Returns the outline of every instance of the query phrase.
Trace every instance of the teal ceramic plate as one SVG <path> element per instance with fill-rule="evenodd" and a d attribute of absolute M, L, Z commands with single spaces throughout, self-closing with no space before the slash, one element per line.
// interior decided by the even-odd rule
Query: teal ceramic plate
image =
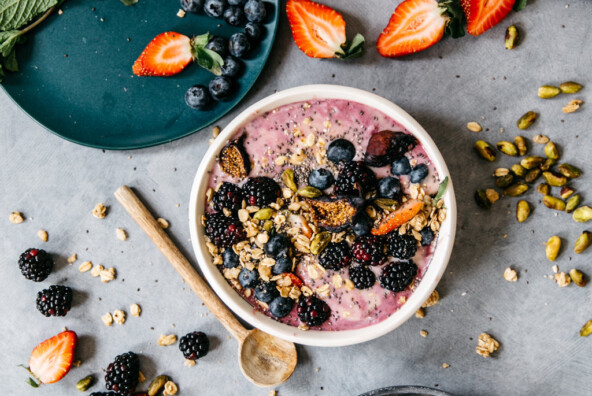
<path fill-rule="evenodd" d="M 156 145 L 186 136 L 207 126 L 231 110 L 248 92 L 264 67 L 275 37 L 279 13 L 278 0 L 266 1 L 268 12 L 263 40 L 255 46 L 244 61 L 244 71 L 238 80 L 238 89 L 229 101 L 218 103 L 206 111 L 193 110 L 185 105 L 184 96 L 187 89 L 194 84 L 207 84 L 213 75 L 193 63 L 178 75 L 166 78 L 133 76 L 131 67 L 148 42 L 158 34 L 167 31 L 174 31 L 190 36 L 208 32 L 228 38 L 233 33 L 243 29 L 230 26 L 221 20 L 188 13 L 183 19 L 176 16 L 180 7 L 178 0 L 140 0 L 136 5 L 127 7 L 119 0 L 68 0 L 62 5 L 63 14 L 54 13 L 31 34 L 27 43 L 16 48 L 21 72 L 8 74 L 2 84 L 4 89 L 22 109 L 46 128 L 65 139 L 87 146 L 108 149 L 132 149 Z"/>

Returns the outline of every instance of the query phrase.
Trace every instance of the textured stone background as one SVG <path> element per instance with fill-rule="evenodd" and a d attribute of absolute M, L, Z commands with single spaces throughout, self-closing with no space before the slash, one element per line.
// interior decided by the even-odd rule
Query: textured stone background
<path fill-rule="evenodd" d="M 576 96 L 592 104 L 590 73 L 592 66 L 592 1 L 531 0 L 525 11 L 511 14 L 503 23 L 478 38 L 448 39 L 427 51 L 402 60 L 381 59 L 373 44 L 395 6 L 396 1 L 325 1 L 344 13 L 350 34 L 359 31 L 367 37 L 367 55 L 353 62 L 323 61 L 306 58 L 292 43 L 285 14 L 270 61 L 256 86 L 240 107 L 218 124 L 223 127 L 239 110 L 277 90 L 310 83 L 345 84 L 376 92 L 400 105 L 419 121 L 433 137 L 447 161 L 456 187 L 459 211 L 457 241 L 448 269 L 438 289 L 443 299 L 421 320 L 413 318 L 391 334 L 364 344 L 342 348 L 298 347 L 300 363 L 291 380 L 278 388 L 280 395 L 321 395 L 356 394 L 387 385 L 415 384 L 435 387 L 460 395 L 592 394 L 592 340 L 578 337 L 579 326 L 592 317 L 590 288 L 560 288 L 544 276 L 551 273 L 551 264 L 545 259 L 543 243 L 554 233 L 564 238 L 565 247 L 556 264 L 564 271 L 575 266 L 592 275 L 591 251 L 578 256 L 571 252 L 576 237 L 587 226 L 574 223 L 569 215 L 553 213 L 539 204 L 540 196 L 533 190 L 526 198 L 535 208 L 529 221 L 518 225 L 514 218 L 515 199 L 503 199 L 489 212 L 478 211 L 472 197 L 475 188 L 492 186 L 491 173 L 495 167 L 512 163 L 508 156 L 491 164 L 477 158 L 470 147 L 478 137 L 492 142 L 516 136 L 515 120 L 531 108 L 542 114 L 526 136 L 544 133 L 556 140 L 564 157 L 588 172 L 574 184 L 587 201 L 590 197 L 590 111 L 587 102 L 578 114 L 562 115 L 561 108 L 573 97 L 563 96 L 547 101 L 537 99 L 536 90 L 540 84 L 575 80 L 589 86 Z M 186 208 L 194 175 L 211 135 L 210 129 L 159 147 L 127 152 L 105 152 L 69 143 L 47 132 L 18 108 L 4 93 L 0 93 L 0 241 L 2 273 L 0 280 L 0 333 L 2 337 L 0 388 L 9 395 L 75 395 L 74 383 L 89 373 L 99 374 L 115 355 L 131 349 L 142 354 L 142 370 L 148 379 L 165 372 L 178 383 L 183 394 L 221 394 L 265 395 L 268 391 L 253 386 L 242 377 L 237 366 L 236 345 L 112 197 L 112 192 L 123 183 L 136 187 L 155 213 L 171 221 L 170 232 L 191 258 Z M 26 362 L 33 346 L 65 326 L 77 331 L 81 338 L 77 356 L 84 362 L 59 383 L 34 392 L 24 383 L 27 374 L 15 365 Z M 35 235 L 39 228 L 47 229 L 51 238 L 43 247 L 58 257 L 56 271 L 40 285 L 22 279 L 16 264 L 17 256 L 28 247 L 42 245 Z M 165 348 L 156 345 L 158 335 L 171 332 L 182 335 L 197 328 L 209 334 L 213 345 L 210 354 L 193 368 L 185 368 L 177 345 Z M 75 306 L 65 319 L 44 318 L 35 310 L 35 292 L 56 282 L 75 287 Z M 100 321 L 100 315 L 136 302 L 144 308 L 141 318 L 129 318 L 125 325 L 106 328 Z M 107 285 L 77 270 L 77 264 L 84 260 L 118 268 L 117 280 Z M 503 344 L 494 358 L 485 359 L 474 353 L 477 335 L 485 330 Z M 512 22 L 518 26 L 524 39 L 514 52 L 503 49 L 504 30 Z M 109 206 L 109 217 L 99 222 L 89 212 L 100 200 Z M 520 272 L 518 283 L 506 283 L 501 273 L 510 264 Z M 12 210 L 21 210 L 28 220 L 20 225 L 11 225 L 6 218 Z M 477 135 L 465 130 L 466 122 L 476 120 L 489 130 Z M 115 239 L 115 227 L 124 227 L 130 235 L 126 243 Z M 80 260 L 70 267 L 64 259 L 76 251 Z M 426 340 L 419 335 L 421 328 L 430 332 Z M 103 388 L 103 379 L 92 390 Z"/>

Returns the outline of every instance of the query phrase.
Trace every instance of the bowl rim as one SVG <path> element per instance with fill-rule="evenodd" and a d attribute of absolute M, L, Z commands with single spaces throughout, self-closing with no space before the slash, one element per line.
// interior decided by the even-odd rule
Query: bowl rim
<path fill-rule="evenodd" d="M 196 173 L 190 195 L 189 212 L 189 225 L 192 246 L 200 268 L 205 278 L 219 298 L 239 317 L 258 329 L 283 339 L 299 344 L 330 347 L 351 345 L 375 339 L 395 329 L 407 321 L 421 306 L 433 291 L 443 275 L 451 255 L 456 229 L 456 204 L 453 184 L 444 159 L 430 136 L 416 120 L 394 103 L 377 95 L 360 89 L 337 85 L 314 84 L 295 87 L 278 92 L 262 99 L 250 106 L 233 119 L 220 133 L 205 153 Z M 443 196 L 447 210 L 447 216 L 440 228 L 434 254 L 427 270 L 419 285 L 405 304 L 387 318 L 376 324 L 352 330 L 330 331 L 309 330 L 303 331 L 295 327 L 276 321 L 253 307 L 230 285 L 219 270 L 213 263 L 205 242 L 203 228 L 201 224 L 201 215 L 204 211 L 204 197 L 212 167 L 220 150 L 239 127 L 261 114 L 283 105 L 300 101 L 342 99 L 360 103 L 382 112 L 395 120 L 418 139 L 434 165 L 441 179 L 449 178 L 448 186 Z"/>

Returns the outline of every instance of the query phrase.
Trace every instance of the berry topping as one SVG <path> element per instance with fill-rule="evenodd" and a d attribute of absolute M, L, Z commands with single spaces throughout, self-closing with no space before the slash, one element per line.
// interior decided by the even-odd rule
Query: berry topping
<path fill-rule="evenodd" d="M 376 188 L 376 177 L 373 171 L 360 162 L 350 162 L 343 165 L 335 182 L 335 193 L 339 195 L 353 195 L 360 196 Z"/>
<path fill-rule="evenodd" d="M 246 17 L 248 21 L 253 22 L 260 23 L 264 21 L 267 15 L 267 14 L 264 2 L 260 0 L 247 0 L 244 6 L 244 12 Z"/>
<path fill-rule="evenodd" d="M 291 273 L 293 270 L 293 260 L 286 255 L 288 254 L 282 254 L 278 257 L 276 257 L 276 260 L 274 265 L 272 268 L 272 273 L 275 275 L 279 275 L 285 273 Z"/>
<path fill-rule="evenodd" d="M 255 297 L 260 301 L 264 303 L 269 303 L 275 298 L 279 295 L 279 291 L 277 289 L 275 282 L 269 282 L 261 281 L 255 288 Z"/>
<path fill-rule="evenodd" d="M 230 55 L 224 58 L 224 63 L 221 67 L 222 76 L 233 78 L 239 76 L 242 70 L 242 65 L 239 60 L 234 57 Z"/>
<path fill-rule="evenodd" d="M 414 136 L 405 133 L 386 130 L 384 130 L 372 135 L 368 142 L 364 159 L 367 164 L 374 167 L 381 167 L 403 157 L 405 153 L 413 148 L 418 143 Z"/>
<path fill-rule="evenodd" d="M 230 54 L 238 58 L 244 57 L 251 49 L 251 45 L 249 39 L 245 33 L 241 32 L 237 32 L 232 35 L 229 40 L 229 50 Z"/>
<path fill-rule="evenodd" d="M 183 354 L 186 359 L 192 360 L 196 360 L 207 355 L 209 348 L 210 343 L 208 338 L 205 333 L 197 331 L 186 334 L 182 337 L 179 342 L 179 349 Z"/>
<path fill-rule="evenodd" d="M 70 287 L 58 285 L 53 285 L 48 288 L 50 289 L 45 289 L 37 293 L 36 307 L 45 317 L 54 316 L 65 316 L 71 308 L 72 300 L 72 290 Z"/>
<path fill-rule="evenodd" d="M 351 254 L 349 246 L 346 241 L 342 241 L 337 243 L 329 243 L 325 249 L 321 253 L 318 258 L 319 264 L 326 269 L 333 270 L 338 270 L 344 267 L 348 266 L 351 260 Z"/>
<path fill-rule="evenodd" d="M 321 325 L 330 318 L 331 311 L 328 305 L 322 300 L 314 296 L 303 298 L 301 298 L 297 307 L 297 313 L 300 320 L 304 323 L 311 327 L 316 327 Z"/>
<path fill-rule="evenodd" d="M 202 85 L 194 85 L 187 90 L 185 96 L 185 101 L 188 106 L 195 109 L 204 109 L 211 101 L 211 97 L 208 88 Z"/>
<path fill-rule="evenodd" d="M 212 200 L 214 207 L 217 211 L 222 212 L 224 208 L 229 210 L 234 213 L 241 209 L 244 198 L 242 190 L 240 187 L 232 183 L 227 182 L 223 182 L 223 183 L 213 196 Z"/>
<path fill-rule="evenodd" d="M 234 26 L 239 26 L 243 23 L 244 17 L 243 9 L 239 6 L 229 6 L 224 12 L 224 19 L 229 25 Z"/>
<path fill-rule="evenodd" d="M 337 139 L 330 143 L 327 149 L 327 157 L 332 163 L 338 164 L 342 161 L 347 163 L 352 161 L 355 155 L 355 148 L 353 144 L 349 141 L 345 139 Z"/>
<path fill-rule="evenodd" d="M 33 375 L 43 383 L 48 384 L 57 382 L 63 378 L 70 370 L 74 357 L 74 353 L 77 342 L 77 336 L 75 332 L 71 331 L 65 331 L 44 341 L 34 348 L 29 359 L 29 369 Z"/>
<path fill-rule="evenodd" d="M 273 299 L 269 305 L 269 311 L 274 317 L 278 318 L 282 318 L 286 316 L 291 312 L 294 305 L 294 301 L 290 298 L 280 296 Z"/>
<path fill-rule="evenodd" d="M 374 236 L 361 236 L 356 239 L 352 245 L 351 248 L 354 259 L 363 264 L 368 265 L 378 265 L 382 264 L 385 258 L 384 249 L 384 241 L 382 237 Z"/>
<path fill-rule="evenodd" d="M 132 69 L 133 73 L 139 76 L 170 76 L 180 72 L 193 61 L 192 50 L 192 43 L 189 37 L 175 32 L 164 32 L 155 37 L 147 46 L 135 62 Z"/>
<path fill-rule="evenodd" d="M 256 177 L 248 179 L 246 183 L 243 186 L 243 190 L 247 198 L 247 205 L 254 206 L 263 207 L 277 201 L 276 200 L 281 197 L 281 188 L 273 179 L 261 176 L 263 177 Z"/>
<path fill-rule="evenodd" d="M 187 12 L 194 13 L 198 13 L 202 11 L 203 9 L 204 4 L 204 0 L 180 0 L 180 5 L 183 10 Z"/>
<path fill-rule="evenodd" d="M 403 157 L 399 159 L 394 161 L 391 166 L 391 173 L 396 176 L 406 175 L 410 173 L 411 171 L 411 166 L 407 157 L 403 156 Z"/>
<path fill-rule="evenodd" d="M 54 262 L 51 256 L 45 250 L 31 248 L 22 253 L 19 258 L 18 263 L 21 273 L 26 278 L 38 282 L 45 280 L 52 271 Z"/>
<path fill-rule="evenodd" d="M 243 288 L 247 288 L 251 289 L 256 287 L 258 283 L 259 279 L 259 275 L 257 269 L 249 270 L 245 267 L 243 267 L 240 272 L 238 276 L 238 280 L 240 284 Z"/>
<path fill-rule="evenodd" d="M 390 264 L 384 267 L 380 276 L 379 277 L 380 285 L 386 289 L 395 292 L 399 292 L 405 290 L 411 283 L 417 272 L 417 267 L 411 259 L 410 261 L 403 261 Z"/>
<path fill-rule="evenodd" d="M 228 4 L 228 5 L 233 6 L 244 6 L 246 0 L 227 0 Z"/>
<path fill-rule="evenodd" d="M 413 218 L 423 207 L 423 202 L 415 200 L 409 200 L 398 209 L 395 211 L 390 213 L 385 217 L 372 229 L 371 233 L 374 235 L 385 235 L 396 229 Z"/>
<path fill-rule="evenodd" d="M 221 57 L 225 57 L 228 53 L 228 48 L 227 41 L 225 38 L 218 36 L 213 36 L 208 42 L 205 47 L 205 48 L 213 51 L 220 55 Z"/>
<path fill-rule="evenodd" d="M 372 287 L 376 281 L 376 277 L 373 271 L 369 267 L 362 265 L 354 266 L 349 268 L 349 275 L 350 279 L 354 284 L 357 289 L 366 289 Z"/>
<path fill-rule="evenodd" d="M 355 235 L 359 237 L 360 236 L 369 235 L 373 226 L 373 222 L 370 218 L 365 212 L 361 211 L 354 219 L 351 228 Z"/>
<path fill-rule="evenodd" d="M 287 256 L 289 251 L 290 245 L 290 239 L 284 234 L 280 233 L 273 235 L 265 245 L 264 250 L 267 255 L 274 258 L 280 256 Z"/>
<path fill-rule="evenodd" d="M 401 188 L 401 184 L 399 179 L 391 177 L 386 177 L 379 180 L 378 185 L 378 195 L 383 198 L 396 199 L 400 198 L 402 192 Z"/>
<path fill-rule="evenodd" d="M 421 241 L 421 245 L 424 246 L 428 246 L 433 241 L 434 237 L 435 236 L 433 231 L 428 227 L 424 227 L 420 232 L 421 237 L 422 237 Z"/>
<path fill-rule="evenodd" d="M 204 12 L 209 16 L 215 18 L 222 18 L 226 5 L 226 0 L 205 0 L 204 8 Z"/>
<path fill-rule="evenodd" d="M 429 169 L 427 165 L 423 164 L 419 164 L 413 168 L 409 174 L 409 179 L 411 183 L 421 183 L 429 173 Z"/>
<path fill-rule="evenodd" d="M 219 165 L 223 172 L 235 178 L 241 179 L 246 177 L 249 173 L 251 169 L 251 163 L 248 155 L 244 147 L 244 141 L 246 137 L 245 133 L 238 138 L 231 141 L 224 146 L 220 152 L 219 157 Z"/>
<path fill-rule="evenodd" d="M 107 368 L 105 377 L 106 387 L 108 390 L 112 390 L 123 395 L 132 393 L 139 382 L 139 366 L 140 364 L 138 356 L 133 352 L 128 352 L 117 356 L 115 359 Z"/>
<path fill-rule="evenodd" d="M 415 254 L 417 250 L 417 241 L 412 235 L 406 234 L 401 235 L 396 231 L 389 234 L 388 233 L 386 247 L 387 245 L 387 253 L 391 256 L 402 260 L 406 260 L 412 258 Z"/>
<path fill-rule="evenodd" d="M 223 76 L 219 76 L 214 78 L 210 81 L 208 86 L 210 94 L 216 101 L 221 101 L 227 98 L 232 94 L 234 87 L 233 81 L 227 77 Z"/>
<path fill-rule="evenodd" d="M 221 213 L 214 213 L 206 215 L 205 226 L 205 232 L 212 242 L 218 247 L 228 248 L 237 243 L 245 239 L 245 233 L 242 224 L 236 219 L 231 217 L 227 217 Z"/>
<path fill-rule="evenodd" d="M 251 41 L 256 41 L 260 39 L 262 35 L 263 31 L 263 27 L 260 23 L 248 22 L 245 27 L 244 30 L 245 34 L 248 36 Z"/>
<path fill-rule="evenodd" d="M 312 171 L 309 175 L 308 180 L 309 185 L 318 189 L 323 190 L 329 188 L 334 182 L 334 177 L 330 170 L 323 168 L 317 168 Z"/>
<path fill-rule="evenodd" d="M 363 202 L 362 198 L 352 197 L 335 198 L 323 197 L 318 199 L 307 199 L 306 201 L 310 207 L 312 220 L 319 227 L 336 232 L 340 231 L 349 226 L 354 218 L 358 213 Z"/>
<path fill-rule="evenodd" d="M 231 247 L 225 249 L 224 253 L 222 254 L 223 260 L 223 266 L 226 268 L 233 268 L 237 267 L 240 263 L 239 262 L 239 257 L 234 251 Z"/>

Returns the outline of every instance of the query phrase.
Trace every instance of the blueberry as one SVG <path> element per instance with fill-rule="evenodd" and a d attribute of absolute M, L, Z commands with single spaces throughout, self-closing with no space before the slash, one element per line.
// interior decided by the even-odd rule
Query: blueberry
<path fill-rule="evenodd" d="M 420 232 L 421 238 L 422 236 L 421 242 L 421 246 L 426 246 L 430 244 L 433 241 L 434 237 L 434 232 L 428 227 L 424 227 Z"/>
<path fill-rule="evenodd" d="M 197 13 L 203 10 L 204 4 L 204 0 L 180 0 L 180 4 L 182 9 L 187 12 L 193 13 Z"/>
<path fill-rule="evenodd" d="M 352 143 L 345 139 L 337 139 L 330 143 L 327 149 L 327 158 L 334 163 L 338 163 L 342 161 L 347 163 L 352 161 L 355 155 L 355 148 Z"/>
<path fill-rule="evenodd" d="M 247 1 L 244 7 L 244 12 L 248 21 L 253 22 L 259 22 L 257 23 L 263 22 L 266 17 L 266 11 L 265 4 L 260 0 L 247 0 Z"/>
<path fill-rule="evenodd" d="M 226 0 L 205 0 L 204 8 L 204 12 L 209 16 L 215 18 L 221 18 L 227 5 Z"/>
<path fill-rule="evenodd" d="M 248 22 L 245 27 L 244 30 L 245 34 L 253 41 L 256 41 L 260 39 L 262 35 L 263 31 L 263 27 L 261 24 L 252 22 Z"/>
<path fill-rule="evenodd" d="M 245 0 L 228 0 L 228 4 L 231 6 L 243 6 L 245 2 Z"/>
<path fill-rule="evenodd" d="M 229 6 L 224 12 L 224 18 L 227 23 L 232 26 L 239 26 L 243 23 L 244 17 L 243 9 L 241 7 L 237 6 Z"/>
<path fill-rule="evenodd" d="M 332 173 L 328 169 L 322 168 L 317 168 L 310 173 L 308 178 L 308 182 L 310 186 L 323 190 L 329 188 L 334 182 L 334 177 Z"/>
<path fill-rule="evenodd" d="M 221 66 L 221 70 L 222 76 L 230 77 L 231 78 L 236 77 L 240 74 L 242 70 L 242 66 L 239 60 L 234 57 L 230 55 L 224 58 L 224 65 Z"/>
<path fill-rule="evenodd" d="M 429 172 L 429 169 L 427 165 L 423 164 L 419 164 L 413 168 L 409 174 L 409 179 L 411 183 L 419 183 L 425 179 Z"/>
<path fill-rule="evenodd" d="M 232 81 L 228 77 L 220 76 L 211 80 L 209 84 L 209 91 L 212 97 L 216 100 L 222 100 L 228 97 L 232 93 L 233 87 Z"/>
<path fill-rule="evenodd" d="M 292 259 L 287 256 L 287 254 L 280 254 L 277 258 L 276 256 L 276 261 L 272 268 L 272 273 L 275 275 L 279 275 L 285 273 L 291 273 L 293 270 L 293 263 Z"/>
<path fill-rule="evenodd" d="M 256 298 L 260 301 L 266 303 L 270 302 L 279 295 L 279 293 L 276 287 L 276 282 L 268 282 L 262 281 L 255 287 L 255 291 L 254 293 Z"/>
<path fill-rule="evenodd" d="M 185 96 L 185 100 L 187 105 L 192 108 L 197 109 L 202 109 L 206 107 L 211 101 L 211 97 L 208 91 L 208 88 L 202 85 L 194 85 L 187 90 Z"/>
<path fill-rule="evenodd" d="M 226 248 L 222 256 L 223 256 L 223 264 L 225 268 L 234 268 L 238 266 L 239 264 L 239 257 L 234 251 L 232 248 Z"/>
<path fill-rule="evenodd" d="M 227 40 L 221 37 L 217 36 L 214 36 L 208 43 L 205 48 L 209 49 L 219 54 L 223 58 L 227 55 L 228 51 Z"/>
<path fill-rule="evenodd" d="M 252 288 L 256 287 L 259 280 L 259 275 L 257 270 L 249 270 L 245 267 L 243 267 L 238 276 L 239 284 L 244 288 Z"/>
<path fill-rule="evenodd" d="M 246 34 L 241 32 L 233 34 L 230 38 L 229 43 L 229 52 L 234 56 L 239 58 L 243 57 L 250 51 L 251 47 L 249 40 Z"/>
<path fill-rule="evenodd" d="M 403 157 L 398 160 L 396 160 L 392 163 L 391 168 L 391 173 L 396 176 L 405 175 L 409 174 L 411 171 L 411 167 L 409 161 L 407 157 Z"/>
<path fill-rule="evenodd" d="M 369 235 L 373 225 L 373 223 L 369 216 L 365 212 L 361 212 L 353 219 L 352 230 L 356 236 L 362 236 Z"/>
<path fill-rule="evenodd" d="M 290 245 L 290 241 L 285 234 L 276 234 L 269 239 L 269 240 L 265 245 L 264 249 L 266 254 L 274 258 L 280 256 L 281 253 L 285 253 L 287 255 Z"/>
<path fill-rule="evenodd" d="M 269 305 L 269 311 L 274 317 L 278 318 L 282 318 L 288 315 L 291 311 L 294 305 L 294 301 L 290 298 L 285 298 L 280 296 L 271 301 Z"/>
<path fill-rule="evenodd" d="M 400 197 L 401 191 L 401 185 L 399 179 L 392 177 L 386 177 L 379 180 L 378 185 L 378 193 L 380 197 L 385 198 L 392 199 L 396 199 Z"/>

